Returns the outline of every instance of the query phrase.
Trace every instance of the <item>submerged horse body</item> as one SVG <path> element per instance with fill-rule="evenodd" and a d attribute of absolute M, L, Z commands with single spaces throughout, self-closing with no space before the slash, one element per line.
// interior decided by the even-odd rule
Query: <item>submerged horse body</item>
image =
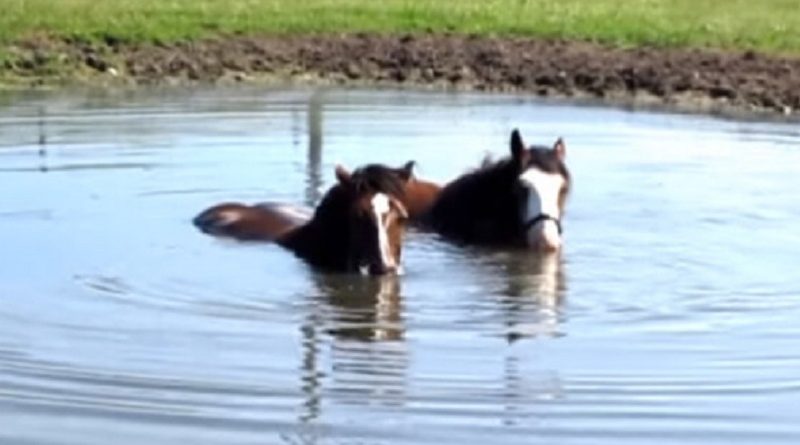
<path fill-rule="evenodd" d="M 519 132 L 515 129 L 510 136 L 510 157 L 494 162 L 486 160 L 483 166 L 452 181 L 443 188 L 426 216 L 427 224 L 444 236 L 464 243 L 505 246 L 524 246 L 541 251 L 555 251 L 560 248 L 562 231 L 561 220 L 571 184 L 571 178 L 565 163 L 566 149 L 563 140 L 558 139 L 552 148 L 537 146 L 526 147 Z"/>
<path fill-rule="evenodd" d="M 214 206 L 200 213 L 193 221 L 198 228 L 207 233 L 244 240 L 274 241 L 318 268 L 336 271 L 358 271 L 375 275 L 397 272 L 400 267 L 402 240 L 409 215 L 403 202 L 405 178 L 398 170 L 373 163 L 355 170 L 352 174 L 340 166 L 336 168 L 337 183 L 329 189 L 313 213 L 282 204 L 268 203 L 251 206 L 235 203 L 226 203 Z"/>

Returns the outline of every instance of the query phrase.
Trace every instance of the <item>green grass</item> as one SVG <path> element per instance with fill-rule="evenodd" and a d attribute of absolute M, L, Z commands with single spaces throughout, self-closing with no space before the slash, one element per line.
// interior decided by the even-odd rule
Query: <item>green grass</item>
<path fill-rule="evenodd" d="M 133 41 L 169 41 L 227 33 L 263 34 L 268 33 L 311 33 L 359 31 L 387 32 L 446 31 L 487 35 L 507 35 L 570 38 L 598 41 L 621 45 L 653 44 L 667 46 L 698 46 L 724 48 L 744 48 L 775 52 L 800 54 L 800 2 L 794 0 L 415 0 L 0 0 L 0 42 L 8 42 L 38 34 L 93 39 L 110 36 Z"/>

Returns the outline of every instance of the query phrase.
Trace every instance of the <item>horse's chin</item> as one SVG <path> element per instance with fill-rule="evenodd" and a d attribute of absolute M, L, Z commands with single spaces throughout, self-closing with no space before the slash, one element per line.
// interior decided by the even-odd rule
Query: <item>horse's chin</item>
<path fill-rule="evenodd" d="M 530 229 L 526 234 L 526 245 L 529 250 L 545 253 L 555 253 L 561 250 L 562 244 L 562 238 L 555 226 L 551 227 L 551 224 L 546 224 L 542 227 L 535 227 Z"/>

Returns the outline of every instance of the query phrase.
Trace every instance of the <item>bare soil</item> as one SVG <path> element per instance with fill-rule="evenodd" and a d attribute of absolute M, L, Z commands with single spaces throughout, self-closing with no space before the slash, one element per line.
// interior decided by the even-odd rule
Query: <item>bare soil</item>
<path fill-rule="evenodd" d="M 584 42 L 482 37 L 432 34 L 393 36 L 369 34 L 346 34 L 317 36 L 277 36 L 257 37 L 231 36 L 167 44 L 131 44 L 110 38 L 103 42 L 87 42 L 42 38 L 12 44 L 7 59 L 0 63 L 0 79 L 7 85 L 95 84 L 106 85 L 134 85 L 257 82 L 294 82 L 318 84 L 372 84 L 499 91 L 522 91 L 547 96 L 649 104 L 709 111 L 729 110 L 794 115 L 800 107 L 800 58 L 784 57 L 745 51 L 733 52 L 693 49 L 635 48 L 625 49 Z"/>

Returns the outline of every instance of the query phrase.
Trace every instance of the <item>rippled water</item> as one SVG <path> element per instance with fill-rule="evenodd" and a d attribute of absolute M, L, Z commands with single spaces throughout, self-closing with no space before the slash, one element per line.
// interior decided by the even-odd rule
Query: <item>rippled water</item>
<path fill-rule="evenodd" d="M 17 95 L 0 98 L 0 438 L 1 444 L 284 443 L 288 444 L 597 443 L 797 443 L 800 439 L 800 277 L 797 272 L 800 249 L 800 131 L 796 125 L 721 121 L 711 118 L 556 105 L 508 96 L 356 91 L 217 90 L 210 91 Z M 524 255 L 457 247 L 420 232 L 408 236 L 404 277 L 383 280 L 317 274 L 277 246 L 219 241 L 196 232 L 189 220 L 203 207 L 225 200 L 275 200 L 313 204 L 331 183 L 334 164 L 418 161 L 420 176 L 444 181 L 479 163 L 486 152 L 504 155 L 509 130 L 518 125 L 531 142 L 546 143 L 564 135 L 575 183 L 566 220 L 566 249 L 560 261 L 543 262 Z"/>

